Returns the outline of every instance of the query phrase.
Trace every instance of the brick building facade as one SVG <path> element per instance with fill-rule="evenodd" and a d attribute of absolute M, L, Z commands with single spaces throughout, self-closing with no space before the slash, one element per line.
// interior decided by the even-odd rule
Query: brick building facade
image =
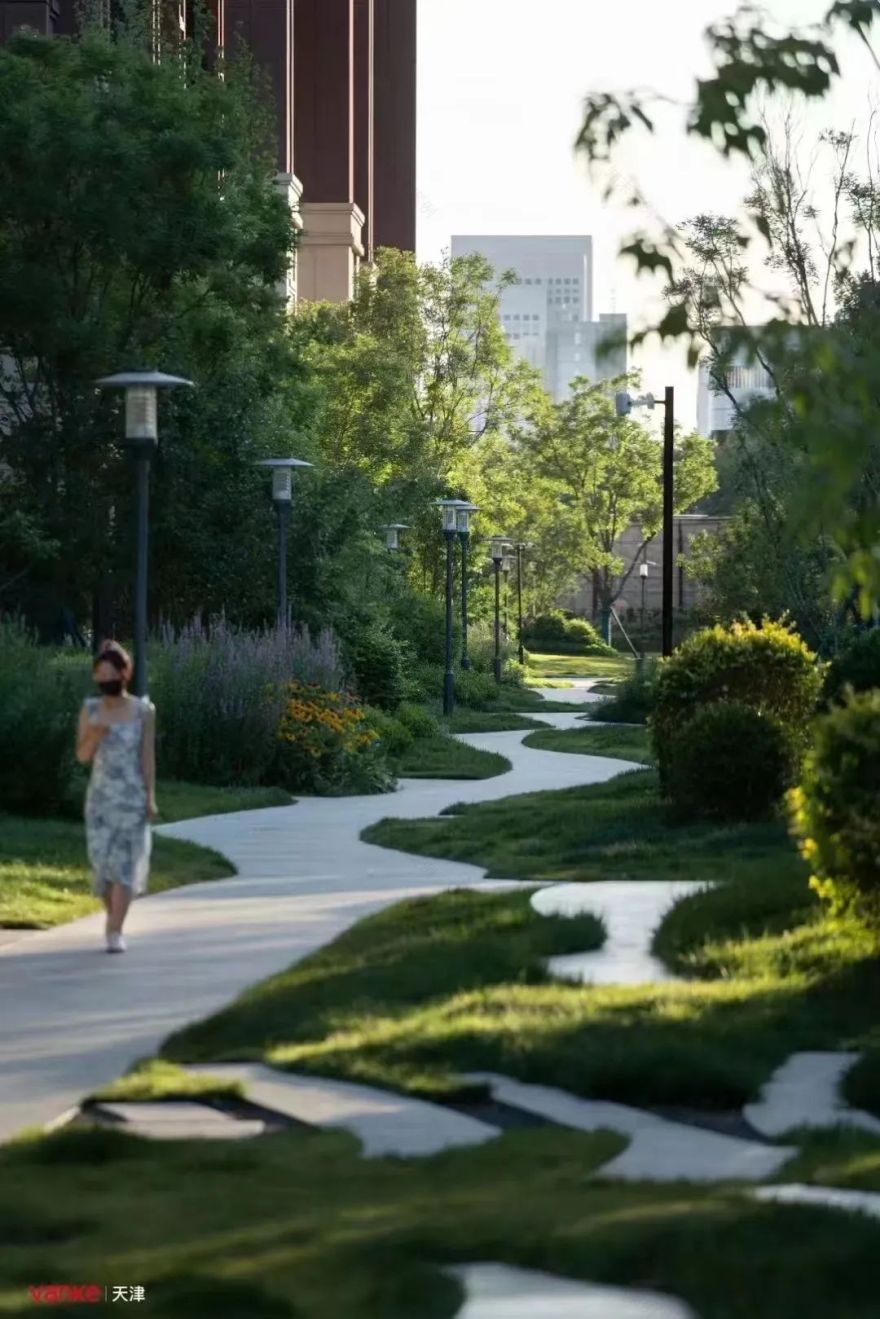
<path fill-rule="evenodd" d="M 238 42 L 245 42 L 258 66 L 269 74 L 275 107 L 278 179 L 301 231 L 296 272 L 291 272 L 290 296 L 311 300 L 346 301 L 360 261 L 382 245 L 415 251 L 416 201 L 416 0 L 209 0 L 216 45 L 233 55 Z M 46 35 L 69 36 L 76 28 L 76 0 L 0 0 L 0 44 L 24 26 Z M 167 34 L 192 32 L 192 0 L 154 0 L 156 19 Z M 115 0 L 105 0 L 108 19 Z"/>

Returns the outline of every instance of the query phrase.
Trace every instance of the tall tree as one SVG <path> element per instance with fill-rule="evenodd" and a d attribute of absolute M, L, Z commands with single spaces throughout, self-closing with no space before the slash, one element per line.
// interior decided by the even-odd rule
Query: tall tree
<path fill-rule="evenodd" d="M 551 406 L 534 427 L 523 430 L 519 440 L 519 455 L 524 473 L 532 472 L 547 485 L 554 504 L 567 503 L 569 514 L 563 522 L 573 551 L 572 568 L 594 573 L 598 584 L 599 611 L 604 635 L 609 635 L 611 609 L 636 566 L 644 548 L 662 525 L 662 446 L 652 434 L 636 420 L 616 417 L 614 392 L 633 383 L 626 376 L 611 382 L 592 383 L 584 378 L 574 381 L 569 399 Z M 715 487 L 712 442 L 695 434 L 678 436 L 675 487 L 675 512 L 684 513 Z M 619 538 L 634 523 L 641 529 L 642 545 L 630 560 L 620 555 Z"/>

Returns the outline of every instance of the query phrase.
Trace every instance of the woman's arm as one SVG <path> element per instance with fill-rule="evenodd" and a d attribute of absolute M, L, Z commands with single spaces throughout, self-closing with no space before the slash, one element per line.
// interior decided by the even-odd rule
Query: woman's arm
<path fill-rule="evenodd" d="M 150 703 L 146 709 L 144 720 L 141 751 L 143 776 L 146 790 L 148 817 L 152 820 L 158 813 L 155 796 L 156 777 L 155 762 L 155 723 L 156 715 L 154 706 Z"/>
<path fill-rule="evenodd" d="M 88 709 L 84 704 L 80 712 L 77 733 L 75 755 L 78 762 L 83 765 L 87 764 L 92 760 L 97 749 L 107 732 L 107 725 L 91 721 Z"/>

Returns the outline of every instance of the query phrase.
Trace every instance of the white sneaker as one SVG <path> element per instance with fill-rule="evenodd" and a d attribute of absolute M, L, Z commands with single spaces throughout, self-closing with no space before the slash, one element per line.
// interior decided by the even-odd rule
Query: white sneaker
<path fill-rule="evenodd" d="M 122 953 L 126 951 L 126 943 L 121 933 L 115 932 L 110 932 L 107 936 L 107 949 L 108 953 Z"/>

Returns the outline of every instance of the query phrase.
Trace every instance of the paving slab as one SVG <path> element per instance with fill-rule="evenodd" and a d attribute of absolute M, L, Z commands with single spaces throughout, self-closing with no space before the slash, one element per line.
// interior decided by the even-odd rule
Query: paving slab
<path fill-rule="evenodd" d="M 589 1284 L 498 1264 L 476 1264 L 450 1269 L 466 1288 L 467 1298 L 456 1319 L 695 1319 L 694 1312 L 680 1301 L 655 1293 Z"/>
<path fill-rule="evenodd" d="M 467 1079 L 489 1083 L 496 1101 L 540 1115 L 551 1121 L 583 1131 L 611 1130 L 630 1138 L 627 1148 L 598 1171 L 597 1176 L 632 1181 L 671 1182 L 757 1181 L 774 1175 L 797 1152 L 795 1148 L 772 1146 L 679 1123 L 648 1112 L 612 1102 L 587 1100 L 556 1088 L 527 1084 L 493 1073 L 475 1073 Z"/>
<path fill-rule="evenodd" d="M 584 984 L 640 984 L 679 979 L 651 951 L 652 936 L 669 910 L 681 899 L 706 890 L 712 885 L 697 881 L 600 881 L 595 883 L 562 884 L 543 888 L 533 895 L 530 905 L 542 915 L 573 917 L 591 913 L 601 918 L 606 928 L 606 942 L 598 950 L 549 958 L 546 964 L 551 975 Z"/>
<path fill-rule="evenodd" d="M 775 1137 L 798 1128 L 824 1128 L 842 1125 L 857 1128 L 880 1136 L 880 1119 L 866 1112 L 850 1107 L 840 1094 L 840 1086 L 846 1074 L 861 1056 L 854 1052 L 815 1051 L 795 1053 L 777 1070 L 762 1090 L 758 1101 L 745 1107 L 742 1114 L 756 1130 L 769 1137 Z"/>
<path fill-rule="evenodd" d="M 241 1120 L 204 1104 L 185 1102 L 157 1102 L 129 1103 L 102 1102 L 97 1105 L 98 1112 L 110 1115 L 135 1134 L 156 1139 L 242 1139 L 263 1134 L 266 1125 L 260 1120 Z"/>
<path fill-rule="evenodd" d="M 395 794 L 300 800 L 295 805 L 197 819 L 159 827 L 158 835 L 186 839 L 220 851 L 237 867 L 237 877 L 158 893 L 135 902 L 126 928 L 129 952 L 109 958 L 103 950 L 103 914 L 97 914 L 46 931 L 32 932 L 0 949 L 0 1141 L 24 1128 L 49 1122 L 79 1103 L 82 1096 L 112 1081 L 139 1059 L 154 1054 L 166 1035 L 221 1009 L 249 985 L 280 971 L 324 945 L 365 916 L 406 898 L 463 886 L 498 891 L 508 886 L 485 882 L 482 867 L 389 851 L 359 841 L 362 829 L 386 816 L 413 818 L 436 815 L 454 803 L 495 800 L 512 794 L 605 782 L 630 764 L 602 758 L 565 755 L 522 748 L 523 731 L 463 736 L 464 742 L 506 755 L 513 769 L 493 779 L 476 781 L 404 780 Z"/>
<path fill-rule="evenodd" d="M 284 1072 L 261 1064 L 208 1064 L 188 1066 L 187 1071 L 243 1082 L 248 1098 L 261 1106 L 310 1125 L 345 1129 L 360 1138 L 365 1157 L 415 1157 L 432 1155 L 448 1148 L 478 1145 L 499 1136 L 500 1130 L 457 1111 L 399 1094 L 357 1084 Z"/>
<path fill-rule="evenodd" d="M 758 1188 L 752 1194 L 761 1201 L 826 1208 L 845 1212 L 865 1214 L 880 1219 L 880 1193 L 803 1184 L 785 1184 Z"/>

